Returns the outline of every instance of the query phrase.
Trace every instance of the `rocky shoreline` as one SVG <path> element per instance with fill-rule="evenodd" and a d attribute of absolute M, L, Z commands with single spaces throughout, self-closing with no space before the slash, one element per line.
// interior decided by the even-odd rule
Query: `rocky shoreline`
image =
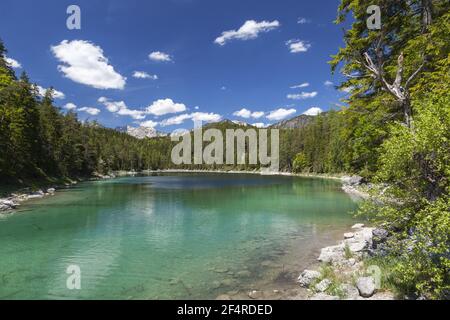
<path fill-rule="evenodd" d="M 50 196 L 54 196 L 57 190 L 69 188 L 83 181 L 89 180 L 91 181 L 111 179 L 115 178 L 117 175 L 113 173 L 106 175 L 95 173 L 91 178 L 87 179 L 71 180 L 67 183 L 58 185 L 54 185 L 48 188 L 42 188 L 35 190 L 30 189 L 32 188 L 26 188 L 12 193 L 4 198 L 0 198 L 0 215 L 7 215 L 11 214 L 21 206 L 21 204 L 29 200 L 41 199 Z"/>
<path fill-rule="evenodd" d="M 337 245 L 322 248 L 318 261 L 322 263 L 318 270 L 311 270 L 307 269 L 302 272 L 298 278 L 298 282 L 301 287 L 307 289 L 309 293 L 308 299 L 313 300 L 394 300 L 395 296 L 389 291 L 381 290 L 380 286 L 381 278 L 380 269 L 376 266 L 368 266 L 366 267 L 363 260 L 374 253 L 387 238 L 387 234 L 386 230 L 366 227 L 362 224 L 357 224 L 352 227 L 352 232 L 344 233 L 344 240 Z"/>

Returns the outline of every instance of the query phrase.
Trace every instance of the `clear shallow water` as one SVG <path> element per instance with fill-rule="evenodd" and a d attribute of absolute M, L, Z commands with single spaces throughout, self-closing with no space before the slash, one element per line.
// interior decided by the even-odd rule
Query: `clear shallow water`
<path fill-rule="evenodd" d="M 213 299 L 224 293 L 238 295 L 249 290 L 266 288 L 283 289 L 293 285 L 293 278 L 316 257 L 320 246 L 334 243 L 336 237 L 353 222 L 350 213 L 357 205 L 341 190 L 338 182 L 320 179 L 250 175 L 214 174 L 180 174 L 172 175 L 118 178 L 113 180 L 83 183 L 74 188 L 58 191 L 57 195 L 25 204 L 18 213 L 0 219 L 0 299 Z M 66 286 L 68 265 L 78 265 L 81 269 L 81 290 L 68 290 Z"/>

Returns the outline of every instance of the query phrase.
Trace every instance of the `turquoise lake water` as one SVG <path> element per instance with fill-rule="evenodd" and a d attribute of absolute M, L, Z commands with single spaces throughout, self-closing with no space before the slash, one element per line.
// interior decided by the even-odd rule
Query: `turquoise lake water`
<path fill-rule="evenodd" d="M 285 289 L 295 285 L 295 277 L 316 258 L 321 246 L 333 244 L 354 221 L 350 214 L 357 206 L 341 189 L 338 182 L 330 180 L 292 177 L 224 174 L 172 174 L 166 175 L 118 178 L 113 180 L 82 183 L 72 188 L 58 191 L 55 196 L 26 202 L 16 214 L 0 217 L 0 299 L 213 299 L 222 294 L 239 295 L 251 290 L 274 289 Z M 81 290 L 68 290 L 66 283 L 69 276 L 66 271 L 70 265 L 80 266 L 81 274 Z"/>

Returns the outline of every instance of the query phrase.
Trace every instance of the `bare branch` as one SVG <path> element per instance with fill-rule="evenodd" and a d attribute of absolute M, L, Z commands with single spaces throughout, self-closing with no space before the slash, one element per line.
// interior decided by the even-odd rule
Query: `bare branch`
<path fill-rule="evenodd" d="M 401 87 L 401 84 L 403 76 L 403 66 L 404 58 L 403 51 L 398 58 L 397 67 L 397 71 L 395 80 L 393 84 L 394 87 L 399 88 Z"/>
<path fill-rule="evenodd" d="M 405 86 L 405 90 L 407 90 L 408 89 L 410 84 L 414 79 L 423 69 L 425 67 L 426 61 L 424 60 L 417 70 L 410 76 L 406 82 Z"/>

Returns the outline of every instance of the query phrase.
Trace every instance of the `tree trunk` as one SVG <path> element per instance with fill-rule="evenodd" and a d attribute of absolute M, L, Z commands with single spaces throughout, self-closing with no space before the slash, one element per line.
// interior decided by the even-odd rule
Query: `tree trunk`
<path fill-rule="evenodd" d="M 431 25 L 432 22 L 433 8 L 432 0 L 422 0 L 422 31 L 425 32 L 429 25 Z"/>
<path fill-rule="evenodd" d="M 405 123 L 409 129 L 413 129 L 413 119 L 411 103 L 409 99 L 406 99 L 402 101 L 402 105 L 404 114 L 404 117 Z"/>

